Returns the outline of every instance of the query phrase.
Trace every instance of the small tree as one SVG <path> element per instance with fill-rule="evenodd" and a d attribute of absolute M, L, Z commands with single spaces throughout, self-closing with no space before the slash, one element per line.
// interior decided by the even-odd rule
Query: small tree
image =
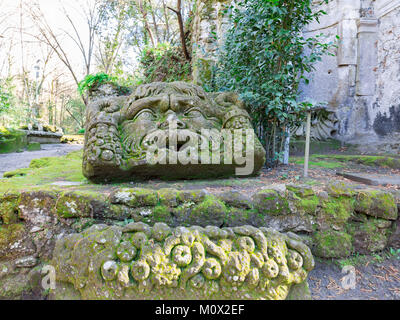
<path fill-rule="evenodd" d="M 303 120 L 304 110 L 313 106 L 310 102 L 298 101 L 299 86 L 302 81 L 309 82 L 305 75 L 314 70 L 314 65 L 324 54 L 330 54 L 331 43 L 322 43 L 323 34 L 306 38 L 303 31 L 308 24 L 319 19 L 325 12 L 321 10 L 312 10 L 312 0 L 240 0 L 237 4 L 231 7 L 229 12 L 232 24 L 226 35 L 225 44 L 221 51 L 220 56 L 212 86 L 214 90 L 229 90 L 238 91 L 247 103 L 260 137 L 267 151 L 269 165 L 276 163 L 284 148 L 284 143 L 291 127 Z"/>

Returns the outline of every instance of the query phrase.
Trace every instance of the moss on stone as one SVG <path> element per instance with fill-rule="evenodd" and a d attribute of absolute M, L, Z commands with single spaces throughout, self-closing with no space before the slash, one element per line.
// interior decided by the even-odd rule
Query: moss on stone
<path fill-rule="evenodd" d="M 18 130 L 13 129 L 9 129 L 2 127 L 0 127 L 0 154 L 10 153 L 19 151 L 25 148 L 27 144 L 27 136 L 26 132 Z"/>
<path fill-rule="evenodd" d="M 311 197 L 315 195 L 315 194 L 314 190 L 310 187 L 305 185 L 287 185 L 286 188 L 289 191 L 293 192 L 296 196 L 304 198 L 305 197 Z"/>
<path fill-rule="evenodd" d="M 55 164 L 54 162 L 55 162 L 57 158 L 48 157 L 44 157 L 46 158 L 34 159 L 32 160 L 29 167 L 32 169 L 37 169 L 42 168 L 49 167 Z"/>
<path fill-rule="evenodd" d="M 31 172 L 31 170 L 26 168 L 22 168 L 24 169 L 18 169 L 13 171 L 5 172 L 3 175 L 4 178 L 23 177 L 27 175 Z"/>
<path fill-rule="evenodd" d="M 69 218 L 88 218 L 92 216 L 92 212 L 91 199 L 86 197 L 80 196 L 74 193 L 65 194 L 58 198 L 57 203 L 55 208 L 56 212 L 59 217 L 68 219 Z"/>
<path fill-rule="evenodd" d="M 1 198 L 0 199 L 0 223 L 7 225 L 13 224 L 18 222 L 18 209 L 19 195 L 11 194 L 13 195 L 6 195 Z"/>
<path fill-rule="evenodd" d="M 312 297 L 308 282 L 309 281 L 305 281 L 300 284 L 297 284 L 293 286 L 292 287 L 289 294 L 287 298 L 287 300 L 292 301 L 299 301 L 312 300 Z"/>
<path fill-rule="evenodd" d="M 357 155 L 314 155 L 310 158 L 315 159 L 321 159 L 332 160 L 346 163 L 347 162 L 352 162 L 368 166 L 377 167 L 385 167 L 395 169 L 400 169 L 400 160 L 389 156 L 379 156 Z"/>
<path fill-rule="evenodd" d="M 167 223 L 167 224 L 171 222 L 171 215 L 169 207 L 162 205 L 157 205 L 153 210 L 153 220 L 156 222 L 162 222 Z"/>
<path fill-rule="evenodd" d="M 353 245 L 356 252 L 363 254 L 368 254 L 383 250 L 387 245 L 391 230 L 391 222 L 381 219 L 371 218 L 367 218 L 362 222 L 353 222 L 349 224 L 347 230 L 351 235 L 353 239 Z"/>
<path fill-rule="evenodd" d="M 296 207 L 300 213 L 310 214 L 311 215 L 315 215 L 320 204 L 320 199 L 316 196 L 314 195 L 307 198 L 304 198 L 300 199 L 295 203 Z"/>
<path fill-rule="evenodd" d="M 10 225 L 4 225 L 0 226 L 0 251 L 4 250 L 5 249 L 10 245 L 16 242 L 22 238 L 26 233 L 25 225 L 21 224 L 12 224 Z"/>
<path fill-rule="evenodd" d="M 319 227 L 323 230 L 331 228 L 338 230 L 343 230 L 345 226 L 348 221 L 352 216 L 354 212 L 354 199 L 345 197 L 339 198 L 330 198 L 326 200 L 322 200 L 320 205 L 321 207 L 318 214 L 318 223 Z"/>
<path fill-rule="evenodd" d="M 29 275 L 21 273 L 17 274 L 0 278 L 0 300 L 21 300 L 21 297 L 25 295 L 31 291 L 32 287 L 30 282 Z"/>
<path fill-rule="evenodd" d="M 178 191 L 174 189 L 161 189 L 158 191 L 158 195 L 159 201 L 161 205 L 165 205 L 169 207 L 177 207 L 178 205 Z"/>
<path fill-rule="evenodd" d="M 337 198 L 348 197 L 352 197 L 355 195 L 355 191 L 349 186 L 343 182 L 336 182 L 328 185 L 327 184 L 326 190 L 330 196 Z"/>
<path fill-rule="evenodd" d="M 323 258 L 344 258 L 350 256 L 353 250 L 352 237 L 348 233 L 329 230 L 327 231 L 323 231 L 317 232 L 314 236 L 314 244 L 313 253 L 317 256 Z"/>
<path fill-rule="evenodd" d="M 40 143 L 34 142 L 32 142 L 27 145 L 27 151 L 31 151 L 29 152 L 35 151 L 39 151 L 41 150 L 41 146 Z"/>
<path fill-rule="evenodd" d="M 398 210 L 396 202 L 394 197 L 391 193 L 378 190 L 366 190 L 358 192 L 356 199 L 356 205 L 355 209 L 357 212 L 365 214 L 373 217 L 380 218 L 388 220 L 396 220 L 398 217 Z"/>
<path fill-rule="evenodd" d="M 146 206 L 153 206 L 157 205 L 158 201 L 158 197 L 157 193 L 152 190 L 148 190 L 142 189 L 144 190 L 138 190 L 135 194 L 140 204 Z"/>
<path fill-rule="evenodd" d="M 178 201 L 181 203 L 187 203 L 189 202 L 198 203 L 202 202 L 205 198 L 206 197 L 206 193 L 202 190 L 184 190 L 182 191 L 178 191 L 177 196 Z"/>
<path fill-rule="evenodd" d="M 259 192 L 253 196 L 253 204 L 255 208 L 263 215 L 269 215 L 276 216 L 289 214 L 290 212 L 288 200 L 282 196 L 275 190 L 266 189 Z"/>
<path fill-rule="evenodd" d="M 214 225 L 221 226 L 228 212 L 228 210 L 225 204 L 214 196 L 206 196 L 203 202 L 202 202 L 189 211 L 186 217 L 186 223 L 191 224 L 203 226 Z"/>

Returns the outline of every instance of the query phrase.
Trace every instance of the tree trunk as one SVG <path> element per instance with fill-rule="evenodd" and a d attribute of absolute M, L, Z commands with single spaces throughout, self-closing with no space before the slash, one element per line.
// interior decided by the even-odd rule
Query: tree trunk
<path fill-rule="evenodd" d="M 184 28 L 184 24 L 182 14 L 182 4 L 181 0 L 177 0 L 177 8 L 176 10 L 172 8 L 168 7 L 171 10 L 177 14 L 179 27 L 180 31 L 180 35 L 182 47 L 184 54 L 185 58 L 189 61 L 191 60 L 191 58 L 188 51 L 186 43 L 186 40 Z"/>
<path fill-rule="evenodd" d="M 144 25 L 147 32 L 149 36 L 153 47 L 156 47 L 154 37 L 151 29 L 147 19 L 147 12 L 143 5 L 143 0 L 139 0 L 139 8 L 141 12 L 143 20 Z"/>

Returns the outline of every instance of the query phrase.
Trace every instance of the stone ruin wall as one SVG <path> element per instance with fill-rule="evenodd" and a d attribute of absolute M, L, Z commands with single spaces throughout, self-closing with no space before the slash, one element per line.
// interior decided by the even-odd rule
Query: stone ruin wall
<path fill-rule="evenodd" d="M 399 153 L 400 124 L 400 109 L 399 93 L 400 85 L 400 44 L 398 40 L 400 36 L 400 1 L 394 0 L 332 0 L 323 8 L 327 13 L 319 24 L 315 23 L 308 28 L 306 35 L 324 33 L 327 37 L 327 41 L 335 41 L 336 34 L 340 37 L 335 57 L 325 57 L 322 62 L 318 64 L 310 85 L 303 88 L 302 97 L 314 100 L 327 102 L 330 109 L 335 112 L 339 122 L 337 127 L 332 130 L 332 136 L 349 143 L 378 146 L 378 151 Z"/>
<path fill-rule="evenodd" d="M 326 42 L 333 42 L 337 43 L 336 56 L 326 56 L 316 67 L 316 71 L 310 76 L 311 81 L 310 85 L 302 87 L 301 97 L 317 102 L 326 102 L 329 109 L 335 112 L 338 121 L 328 131 L 328 135 L 345 142 L 368 146 L 369 150 L 371 146 L 377 147 L 378 151 L 384 152 L 399 153 L 400 121 L 400 0 L 330 0 L 329 4 L 321 6 L 327 13 L 320 22 L 309 26 L 304 35 L 324 33 Z M 218 42 L 223 38 L 226 22 L 222 16 L 223 8 L 231 1 L 219 1 L 197 0 L 193 39 L 195 46 L 194 78 L 197 83 L 202 83 L 202 77 L 207 77 Z M 212 32 L 216 33 L 218 40 L 212 39 Z M 335 36 L 340 36 L 339 42 Z"/>

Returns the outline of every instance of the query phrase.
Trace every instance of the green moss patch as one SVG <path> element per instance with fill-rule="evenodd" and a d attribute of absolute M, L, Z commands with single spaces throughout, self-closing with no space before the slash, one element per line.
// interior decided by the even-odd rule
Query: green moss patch
<path fill-rule="evenodd" d="M 228 212 L 228 210 L 225 204 L 214 196 L 206 196 L 203 202 L 194 207 L 187 215 L 184 220 L 187 224 L 194 225 L 199 225 L 205 227 L 211 225 L 222 226 L 225 218 Z"/>
<path fill-rule="evenodd" d="M 312 161 L 334 162 L 338 165 L 344 166 L 345 164 L 350 162 L 367 166 L 377 167 L 381 167 L 395 169 L 400 169 L 400 159 L 388 156 L 379 156 L 357 155 L 312 155 L 311 157 Z"/>
<path fill-rule="evenodd" d="M 10 153 L 19 151 L 25 148 L 26 148 L 28 142 L 27 141 L 27 136 L 26 132 L 19 130 L 9 129 L 0 126 L 0 154 Z"/>
<path fill-rule="evenodd" d="M 374 217 L 389 220 L 396 220 L 398 217 L 398 210 L 395 198 L 392 194 L 378 190 L 365 190 L 358 192 L 355 211 Z"/>
<path fill-rule="evenodd" d="M 253 202 L 254 206 L 258 211 L 260 213 L 266 215 L 270 215 L 275 216 L 289 214 L 290 212 L 288 200 L 281 196 L 277 191 L 273 190 L 266 189 L 259 192 L 253 196 Z"/>
<path fill-rule="evenodd" d="M 363 254 L 375 253 L 382 250 L 386 248 L 390 234 L 391 223 L 387 220 L 372 218 L 365 218 L 364 222 L 352 223 L 348 226 L 348 231 L 352 236 L 353 240 L 353 244 L 356 252 Z"/>
<path fill-rule="evenodd" d="M 313 252 L 316 256 L 324 258 L 343 258 L 347 257 L 351 255 L 353 250 L 352 239 L 350 235 L 344 232 L 329 230 L 330 231 L 317 232 L 314 237 L 314 241 L 315 245 L 313 249 Z"/>
<path fill-rule="evenodd" d="M 41 146 L 40 143 L 34 142 L 32 142 L 28 144 L 27 147 L 27 151 L 39 151 L 41 150 Z"/>
<path fill-rule="evenodd" d="M 71 154 L 63 157 L 60 157 L 36 159 L 32 161 L 29 168 L 21 169 L 6 173 L 4 177 L 11 179 L 2 180 L 0 184 L 0 194 L 8 192 L 25 190 L 29 190 L 37 188 L 44 190 L 54 189 L 52 183 L 60 181 L 79 182 L 85 183 L 87 181 L 82 174 L 82 152 L 75 152 Z"/>
<path fill-rule="evenodd" d="M 318 161 L 314 160 L 312 156 L 311 159 L 309 162 L 309 166 L 320 167 L 330 169 L 334 169 L 346 167 L 343 164 L 330 161 L 326 161 L 322 160 Z M 304 165 L 304 158 L 299 158 L 301 159 L 296 158 L 295 157 L 293 162 L 296 164 L 303 165 Z"/>

